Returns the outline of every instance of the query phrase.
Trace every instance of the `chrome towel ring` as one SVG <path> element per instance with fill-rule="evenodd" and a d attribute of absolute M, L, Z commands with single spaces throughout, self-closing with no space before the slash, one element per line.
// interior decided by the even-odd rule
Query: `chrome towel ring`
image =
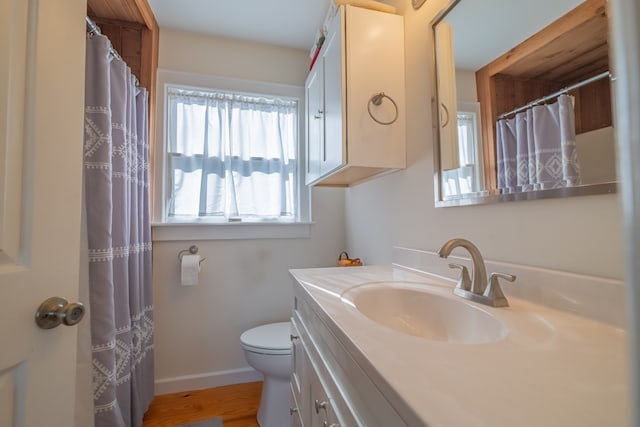
<path fill-rule="evenodd" d="M 383 92 L 379 92 L 381 93 L 374 94 L 370 99 L 367 106 L 370 117 L 376 122 L 382 125 L 391 125 L 397 120 L 398 116 L 398 107 L 395 101 L 391 97 L 387 95 Z M 371 110 L 371 105 L 380 106 L 384 98 L 386 98 L 394 105 L 395 114 L 392 120 L 386 122 L 377 119 L 373 114 Z"/>

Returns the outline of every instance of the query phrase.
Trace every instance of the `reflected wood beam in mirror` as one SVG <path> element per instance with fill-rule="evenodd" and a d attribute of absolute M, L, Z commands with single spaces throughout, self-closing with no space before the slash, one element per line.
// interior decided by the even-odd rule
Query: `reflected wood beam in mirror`
<path fill-rule="evenodd" d="M 476 81 L 481 110 L 485 180 L 486 188 L 497 188 L 496 175 L 495 121 L 499 115 L 563 87 L 570 83 L 609 69 L 607 34 L 608 25 L 605 0 L 588 0 L 528 39 L 518 45 L 476 72 Z M 519 93 L 521 97 L 499 97 L 497 94 L 506 92 L 502 85 L 510 84 L 518 87 L 517 79 L 521 82 L 519 89 L 512 93 Z M 516 76 L 515 80 L 507 82 L 509 76 Z M 610 117 L 610 95 L 608 107 Z"/>

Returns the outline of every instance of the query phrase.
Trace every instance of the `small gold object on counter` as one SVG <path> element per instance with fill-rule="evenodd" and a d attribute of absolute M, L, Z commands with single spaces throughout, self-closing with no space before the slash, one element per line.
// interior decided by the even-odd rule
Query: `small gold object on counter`
<path fill-rule="evenodd" d="M 344 250 L 343 252 L 341 252 L 337 261 L 337 266 L 343 267 L 356 266 L 361 266 L 363 265 L 360 259 L 361 258 L 358 258 L 350 259 L 348 255 Z"/>

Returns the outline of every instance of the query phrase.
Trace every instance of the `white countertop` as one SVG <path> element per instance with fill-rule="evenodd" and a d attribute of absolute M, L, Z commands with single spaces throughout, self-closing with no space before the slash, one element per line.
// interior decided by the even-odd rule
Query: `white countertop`
<path fill-rule="evenodd" d="M 505 308 L 480 307 L 508 326 L 509 334 L 499 341 L 482 344 L 458 344 L 434 341 L 401 333 L 385 327 L 364 316 L 354 307 L 340 299 L 347 290 L 372 282 L 409 282 L 411 286 L 424 286 L 434 293 L 450 296 L 454 285 L 452 281 L 393 266 L 367 266 L 363 267 L 305 269 L 291 270 L 292 275 L 307 293 L 314 308 L 375 384 L 400 414 L 408 410 L 430 427 L 471 427 L 476 426 L 499 427 L 579 427 L 621 427 L 630 425 L 627 335 L 624 330 L 608 324 L 508 296 L 510 306 Z"/>

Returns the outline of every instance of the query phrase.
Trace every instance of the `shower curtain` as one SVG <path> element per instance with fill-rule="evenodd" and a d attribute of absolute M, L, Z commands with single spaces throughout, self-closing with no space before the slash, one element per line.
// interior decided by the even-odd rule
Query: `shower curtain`
<path fill-rule="evenodd" d="M 89 277 L 94 413 L 96 427 L 141 426 L 143 416 L 153 396 L 153 313 L 151 279 L 151 249 L 148 186 L 148 96 L 145 89 L 136 87 L 135 79 L 127 65 L 109 52 L 110 42 L 105 36 L 90 34 L 87 38 L 86 67 L 84 156 L 84 174 L 89 253 Z"/>
<path fill-rule="evenodd" d="M 573 106 L 573 97 L 563 94 L 552 104 L 535 106 L 517 114 L 513 119 L 501 119 L 496 123 L 498 188 L 504 193 L 510 193 L 576 186 L 580 184 L 580 169 L 577 156 L 575 126 L 575 116 Z"/>

